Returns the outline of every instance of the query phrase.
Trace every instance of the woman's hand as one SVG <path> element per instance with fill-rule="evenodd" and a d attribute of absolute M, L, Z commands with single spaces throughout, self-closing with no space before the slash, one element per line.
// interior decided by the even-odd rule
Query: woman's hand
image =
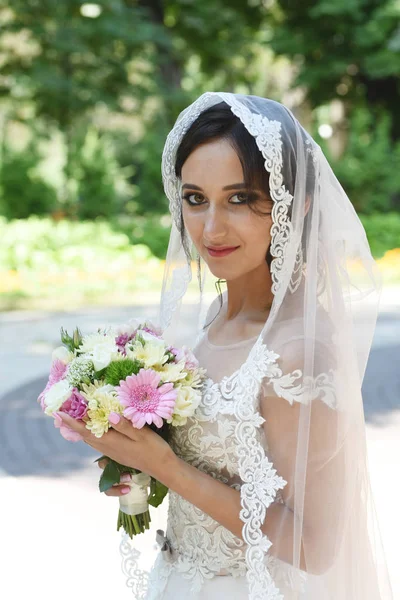
<path fill-rule="evenodd" d="M 120 479 L 120 483 L 113 484 L 113 486 L 104 492 L 105 495 L 113 497 L 117 497 L 125 495 L 131 491 L 131 487 L 128 485 L 131 480 L 131 473 L 122 473 Z M 103 471 L 109 461 L 107 458 L 102 458 L 104 459 L 99 460 L 97 464 Z"/>
<path fill-rule="evenodd" d="M 124 417 L 111 412 L 110 419 L 112 428 L 100 438 L 95 437 L 86 427 L 84 422 L 76 420 L 60 410 L 58 413 L 66 425 L 81 435 L 84 442 L 102 454 L 125 466 L 137 469 L 153 477 L 168 487 L 168 479 L 171 474 L 176 456 L 167 442 L 158 434 L 146 425 L 140 429 L 134 427 L 131 422 Z"/>

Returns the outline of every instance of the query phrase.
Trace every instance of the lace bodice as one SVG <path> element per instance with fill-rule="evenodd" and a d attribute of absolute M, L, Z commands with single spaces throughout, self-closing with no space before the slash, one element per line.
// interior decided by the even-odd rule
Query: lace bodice
<path fill-rule="evenodd" d="M 188 419 L 186 425 L 174 428 L 170 442 L 177 456 L 211 476 L 239 490 L 243 484 L 240 474 L 238 439 L 234 434 L 237 423 L 238 400 L 233 393 L 235 378 L 239 369 L 255 342 L 255 338 L 227 346 L 214 346 L 206 333 L 194 349 L 195 354 L 210 376 L 205 382 L 201 402 L 193 418 Z M 200 590 L 205 579 L 229 574 L 235 577 L 246 575 L 245 542 L 178 494 L 169 490 L 168 522 L 166 536 L 172 552 L 161 552 L 156 562 L 155 577 L 151 584 L 152 591 L 149 600 L 162 598 L 161 591 L 171 570 L 176 568 L 190 583 L 194 599 Z M 295 578 L 289 566 L 271 556 L 265 555 L 265 563 L 273 578 L 293 588 Z M 282 502 L 281 490 L 286 482 L 273 472 L 271 478 L 276 489 L 275 502 Z M 268 446 L 262 427 L 255 428 L 257 441 L 268 453 Z M 164 573 L 164 584 L 159 580 Z M 222 372 L 223 378 L 217 380 Z"/>

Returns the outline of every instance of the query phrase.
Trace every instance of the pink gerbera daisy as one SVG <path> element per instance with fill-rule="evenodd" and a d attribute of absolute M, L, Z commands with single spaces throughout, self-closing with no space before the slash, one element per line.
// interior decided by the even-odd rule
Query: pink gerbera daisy
<path fill-rule="evenodd" d="M 123 413 L 126 418 L 129 419 L 136 428 L 141 428 L 146 424 L 154 423 L 157 427 L 161 428 L 163 424 L 163 418 L 171 418 L 174 408 L 177 396 L 177 392 L 173 387 L 173 383 L 165 383 L 159 387 L 160 375 L 151 369 L 140 369 L 138 374 L 129 376 L 116 387 L 121 404 L 126 407 Z"/>

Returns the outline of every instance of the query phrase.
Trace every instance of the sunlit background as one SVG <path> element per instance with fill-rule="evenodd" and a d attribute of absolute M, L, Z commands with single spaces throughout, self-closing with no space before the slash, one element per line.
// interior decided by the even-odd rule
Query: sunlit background
<path fill-rule="evenodd" d="M 361 2 L 335 1 L 243 0 L 162 1 L 119 0 L 85 3 L 74 0 L 3 0 L 0 4 L 0 344 L 2 387 L 0 391 L 0 440 L 1 546 L 8 560 L 4 585 L 10 600 L 41 592 L 41 600 L 93 597 L 132 597 L 119 570 L 118 535 L 115 531 L 116 502 L 97 493 L 98 472 L 91 449 L 66 443 L 34 402 L 47 381 L 52 349 L 58 345 L 60 326 L 93 330 L 101 323 L 117 323 L 136 316 L 154 316 L 158 302 L 171 220 L 161 178 L 161 156 L 165 139 L 180 111 L 205 91 L 229 91 L 273 98 L 288 106 L 321 146 L 361 219 L 385 283 L 376 333 L 363 388 L 371 475 L 394 592 L 400 598 L 396 534 L 399 528 L 397 475 L 400 446 L 400 0 Z M 65 567 L 60 587 L 58 568 Z M 19 574 L 28 573 L 24 584 Z M 100 578 L 99 569 L 109 573 Z"/>

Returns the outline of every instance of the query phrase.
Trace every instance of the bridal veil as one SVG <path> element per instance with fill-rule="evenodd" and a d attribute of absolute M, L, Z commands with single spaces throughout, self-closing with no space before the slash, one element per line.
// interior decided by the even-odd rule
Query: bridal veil
<path fill-rule="evenodd" d="M 180 113 L 167 138 L 162 157 L 162 179 L 173 219 L 162 287 L 159 318 L 166 339 L 175 345 L 184 343 L 192 347 L 202 334 L 207 317 L 218 298 L 206 291 L 213 275 L 183 228 L 181 205 L 181 182 L 175 171 L 176 152 L 185 134 L 202 111 L 224 101 L 254 139 L 269 177 L 269 194 L 273 202 L 270 251 L 273 303 L 260 335 L 230 385 L 237 421 L 235 432 L 240 469 L 242 537 L 245 542 L 249 600 L 287 600 L 274 573 L 272 556 L 290 565 L 293 581 L 290 600 L 388 600 L 392 598 L 369 476 L 364 415 L 361 387 L 374 332 L 381 288 L 380 274 L 370 250 L 363 226 L 322 151 L 288 108 L 276 101 L 255 96 L 220 92 L 206 92 Z"/>

